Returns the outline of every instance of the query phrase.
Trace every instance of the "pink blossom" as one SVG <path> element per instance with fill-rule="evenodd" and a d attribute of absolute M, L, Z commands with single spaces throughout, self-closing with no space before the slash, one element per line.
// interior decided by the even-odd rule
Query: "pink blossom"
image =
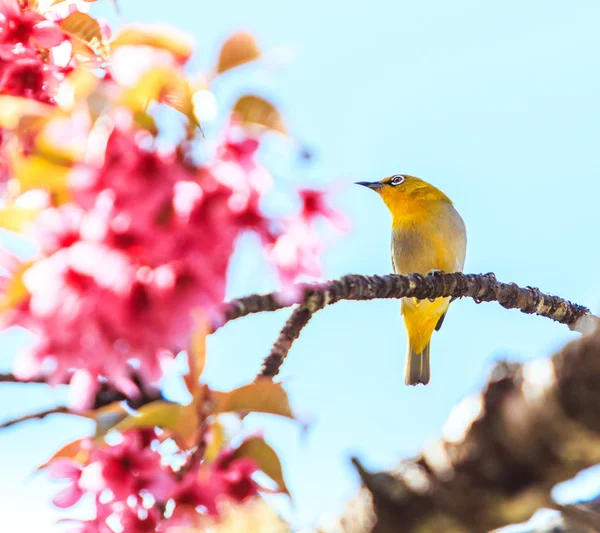
<path fill-rule="evenodd" d="M 133 369 L 147 386 L 161 378 L 168 361 L 186 346 L 194 325 L 193 310 L 215 308 L 224 298 L 228 265 L 238 236 L 248 230 L 258 233 L 286 286 L 300 275 L 318 275 L 321 244 L 310 218 L 297 215 L 284 223 L 284 231 L 275 232 L 273 228 L 282 222 L 264 216 L 259 203 L 268 186 L 264 169 L 255 161 L 256 140 L 226 133 L 224 145 L 209 164 L 199 169 L 188 166 L 176 153 L 156 150 L 149 132 L 137 130 L 130 115 L 120 111 L 104 122 L 105 132 L 88 145 L 87 162 L 77 166 L 69 179 L 74 201 L 57 208 L 45 209 L 38 218 L 34 233 L 41 257 L 22 276 L 30 297 L 12 314 L 10 323 L 27 328 L 37 335 L 37 344 L 17 358 L 15 370 L 22 378 L 42 374 L 52 383 L 72 382 L 71 406 L 80 410 L 90 407 L 101 380 L 106 379 L 126 395 L 134 398 L 139 391 L 131 378 Z M 59 135 L 63 127 L 78 124 L 65 120 L 57 126 Z M 81 124 L 81 135 L 85 135 L 86 124 Z"/>
<path fill-rule="evenodd" d="M 284 231 L 274 237 L 273 242 L 267 245 L 267 253 L 272 264 L 276 267 L 283 285 L 287 288 L 301 275 L 318 277 L 321 271 L 320 260 L 320 254 L 323 244 L 315 230 L 314 226 L 302 217 L 292 217 L 286 221 Z"/>
<path fill-rule="evenodd" d="M 87 491 L 98 494 L 106 489 L 110 489 L 116 501 L 126 501 L 130 495 L 137 496 L 142 490 L 150 493 L 159 501 L 167 501 L 174 483 L 171 468 L 161 465 L 161 457 L 158 452 L 150 448 L 150 444 L 156 437 L 154 430 L 126 431 L 120 444 L 96 449 L 93 453 L 89 463 L 84 470 L 81 477 L 81 484 Z"/>
<path fill-rule="evenodd" d="M 228 452 L 222 454 L 214 464 L 209 467 L 203 466 L 191 470 L 177 485 L 172 496 L 177 506 L 190 507 L 194 508 L 200 506 L 204 508 L 208 514 L 215 516 L 219 515 L 219 502 L 224 499 L 229 499 L 239 504 L 248 498 L 258 494 L 258 485 L 251 477 L 258 469 L 254 460 L 247 458 L 232 458 L 232 452 Z"/>
<path fill-rule="evenodd" d="M 30 10 L 23 10 L 20 6 L 17 0 L 0 0 L 0 46 L 7 47 L 11 47 L 19 43 L 25 46 L 29 46 L 33 42 L 38 46 L 44 48 L 50 48 L 61 43 L 65 37 L 59 28 L 51 21 L 46 19 L 40 14 Z"/>
<path fill-rule="evenodd" d="M 301 189 L 297 191 L 301 199 L 302 204 L 300 216 L 307 222 L 311 222 L 318 217 L 322 217 L 329 222 L 340 231 L 346 231 L 348 227 L 348 221 L 341 213 L 330 206 L 327 200 L 327 191 L 312 189 Z"/>
<path fill-rule="evenodd" d="M 44 63 L 38 54 L 30 49 L 19 48 L 14 51 L 0 51 L 0 94 L 5 94 L 30 98 L 45 102 L 52 102 L 52 96 L 56 90 L 60 79 L 58 69 L 52 65 Z"/>
<path fill-rule="evenodd" d="M 68 481 L 69 485 L 56 494 L 52 501 L 54 505 L 61 508 L 65 508 L 73 506 L 80 500 L 84 493 L 80 485 L 80 481 L 83 469 L 81 464 L 71 459 L 63 458 L 53 460 L 49 465 L 48 470 L 49 477 L 56 479 L 63 479 Z"/>
<path fill-rule="evenodd" d="M 161 519 L 160 513 L 155 508 L 147 509 L 140 507 L 132 508 L 128 506 L 123 506 L 111 515 L 121 527 L 123 532 L 130 533 L 154 533 L 156 532 Z"/>

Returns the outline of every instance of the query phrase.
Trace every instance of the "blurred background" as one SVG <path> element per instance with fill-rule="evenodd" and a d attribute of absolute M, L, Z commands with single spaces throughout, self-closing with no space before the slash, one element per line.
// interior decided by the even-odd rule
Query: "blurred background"
<path fill-rule="evenodd" d="M 378 196 L 351 183 L 398 173 L 418 174 L 451 196 L 468 227 L 467 273 L 495 272 L 499 280 L 533 286 L 600 310 L 600 249 L 595 244 L 600 168 L 600 78 L 598 68 L 600 4 L 594 0 L 567 3 L 556 0 L 507 1 L 497 4 L 475 0 L 373 1 L 366 3 L 312 0 L 281 2 L 270 0 L 211 2 L 122 0 L 118 17 L 109 2 L 98 2 L 91 11 L 108 19 L 113 28 L 130 22 L 170 23 L 193 36 L 198 51 L 193 66 L 201 71 L 213 63 L 220 44 L 231 32 L 245 28 L 254 34 L 267 56 L 263 62 L 226 75 L 215 88 L 220 111 L 225 112 L 240 94 L 253 91 L 275 100 L 292 134 L 314 152 L 310 164 L 300 162 L 286 141 L 272 140 L 262 152 L 280 187 L 336 185 L 335 205 L 349 215 L 351 231 L 331 244 L 324 258 L 326 279 L 350 273 L 379 274 L 390 273 L 390 217 Z M 439 435 L 453 404 L 483 386 L 491 366 L 499 359 L 528 360 L 550 354 L 573 336 L 565 326 L 486 303 L 455 301 L 441 331 L 433 336 L 431 382 L 428 387 L 406 388 L 403 383 L 405 335 L 397 301 L 342 302 L 319 313 L 293 347 L 280 375 L 307 427 L 255 414 L 245 420 L 248 427 L 264 428 L 267 439 L 280 454 L 294 503 L 275 497 L 277 508 L 299 529 L 340 512 L 359 484 L 348 458 L 356 454 L 369 468 L 383 469 L 412 454 Z M 87 424 L 58 416 L 13 427 L 0 433 L 0 514 L 5 532 L 50 531 L 61 514 L 49 502 L 56 489 L 44 476 L 31 473 L 59 447 L 90 430 Z M 209 357 L 205 377 L 212 388 L 227 389 L 252 380 L 290 311 L 248 317 L 230 324 L 209 339 Z M 243 239 L 231 267 L 229 297 L 274 289 L 275 277 L 266 276 L 259 249 L 251 238 Z M 2 384 L 0 391 L 2 419 L 50 407 L 63 398 L 37 389 Z M 573 501 L 600 493 L 600 473 L 588 471 L 556 492 L 559 501 Z M 9 370 L 11 356 L 26 340 L 18 331 L 2 334 L 2 371 Z M 219 131 L 219 120 L 205 125 L 209 134 Z"/>

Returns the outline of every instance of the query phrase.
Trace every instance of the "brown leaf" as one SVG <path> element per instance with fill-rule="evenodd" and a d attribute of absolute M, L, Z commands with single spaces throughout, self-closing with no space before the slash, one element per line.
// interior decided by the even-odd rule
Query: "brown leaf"
<path fill-rule="evenodd" d="M 227 392 L 213 392 L 215 403 L 214 413 L 231 412 L 259 412 L 278 415 L 294 419 L 287 394 L 280 383 L 275 383 L 269 380 L 264 379 Z"/>
<path fill-rule="evenodd" d="M 221 49 L 219 56 L 217 68 L 217 73 L 219 74 L 236 67 L 259 58 L 261 54 L 257 44 L 254 38 L 251 34 L 244 32 L 240 32 L 233 35 L 226 40 Z"/>
<path fill-rule="evenodd" d="M 232 112 L 244 123 L 258 125 L 286 135 L 287 133 L 279 112 L 273 104 L 258 96 L 254 95 L 246 95 L 237 100 Z"/>
<path fill-rule="evenodd" d="M 189 38 L 187 36 L 168 27 L 138 26 L 125 27 L 117 35 L 110 45 L 112 50 L 122 46 L 132 45 L 133 46 L 149 46 L 170 51 L 179 61 L 186 61 L 192 54 L 193 48 Z"/>
<path fill-rule="evenodd" d="M 275 451 L 261 438 L 249 438 L 241 444 L 234 453 L 234 457 L 247 457 L 255 460 L 260 470 L 277 483 L 281 491 L 289 495 L 289 492 L 285 483 L 280 461 Z"/>
<path fill-rule="evenodd" d="M 107 57 L 107 50 L 104 42 L 100 25 L 94 18 L 87 14 L 79 12 L 74 12 L 69 15 L 58 23 L 63 32 L 71 37 L 75 48 L 77 44 L 83 45 L 96 54 L 105 58 Z"/>
<path fill-rule="evenodd" d="M 15 129 L 23 117 L 33 116 L 40 117 L 49 116 L 55 109 L 55 107 L 27 98 L 5 95 L 0 96 L 0 127 L 7 129 Z"/>
<path fill-rule="evenodd" d="M 81 464 L 85 464 L 88 458 L 90 453 L 88 449 L 82 449 L 81 445 L 85 439 L 78 439 L 67 444 L 53 454 L 51 458 L 36 469 L 38 471 L 43 469 L 49 465 L 54 459 L 65 458 L 72 459 Z"/>

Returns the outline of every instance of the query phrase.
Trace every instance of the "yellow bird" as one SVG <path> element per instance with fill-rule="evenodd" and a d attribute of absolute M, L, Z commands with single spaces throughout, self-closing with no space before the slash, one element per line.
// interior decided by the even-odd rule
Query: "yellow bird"
<path fill-rule="evenodd" d="M 356 183 L 376 191 L 381 197 L 392 215 L 392 229 L 391 252 L 394 271 L 398 274 L 420 273 L 424 275 L 433 270 L 439 270 L 449 273 L 463 270 L 466 251 L 466 230 L 463 220 L 454 207 L 452 201 L 439 189 L 419 178 L 413 176 L 397 174 L 375 182 L 360 182 Z M 408 335 L 408 348 L 405 366 L 405 381 L 407 385 L 426 384 L 430 381 L 430 342 L 433 331 L 440 329 L 450 304 L 450 298 L 438 298 L 433 301 L 402 298 L 402 313 Z"/>

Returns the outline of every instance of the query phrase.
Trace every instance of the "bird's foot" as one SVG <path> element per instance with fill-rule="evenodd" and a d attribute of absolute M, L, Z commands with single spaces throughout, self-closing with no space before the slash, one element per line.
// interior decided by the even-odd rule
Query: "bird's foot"
<path fill-rule="evenodd" d="M 428 270 L 427 276 L 433 276 L 446 273 L 442 270 L 438 269 L 433 269 L 429 271 Z"/>

